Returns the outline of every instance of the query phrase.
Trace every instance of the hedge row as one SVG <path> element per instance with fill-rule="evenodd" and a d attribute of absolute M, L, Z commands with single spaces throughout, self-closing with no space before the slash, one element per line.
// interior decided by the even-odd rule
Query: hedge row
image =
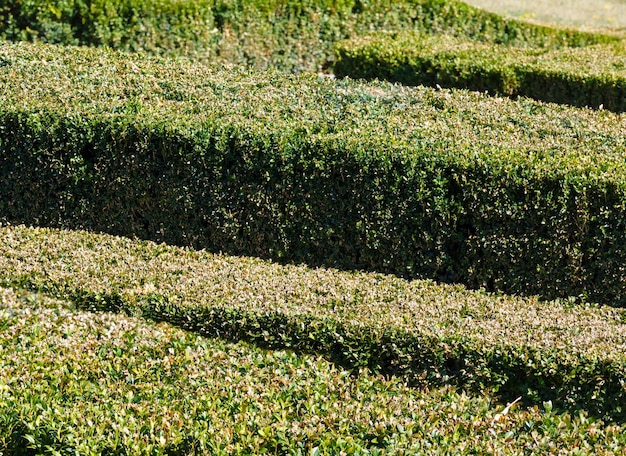
<path fill-rule="evenodd" d="M 11 40 L 27 40 L 61 44 L 107 46 L 122 50 L 187 55 L 197 59 L 263 67 L 272 66 L 295 71 L 318 71 L 332 59 L 334 42 L 373 31 L 406 28 L 438 32 L 445 31 L 478 39 L 543 47 L 580 46 L 589 44 L 620 41 L 624 36 L 545 27 L 502 17 L 457 1 L 445 0 L 392 0 L 376 1 L 350 0 L 259 0 L 242 2 L 231 0 L 45 0 L 1 0 L 0 5 L 0 38 Z"/>
<path fill-rule="evenodd" d="M 470 41 L 443 35 L 435 36 L 412 32 L 381 33 L 342 42 L 337 45 L 337 58 L 333 69 L 338 76 L 369 79 L 378 78 L 409 84 L 464 88 L 483 91 L 511 97 L 526 96 L 545 101 L 563 103 L 579 106 L 601 107 L 618 112 L 626 111 L 626 57 L 624 45 L 602 45 L 554 50 L 532 50 Z"/>
<path fill-rule="evenodd" d="M 0 283 L 5 286 L 24 288 L 71 300 L 81 309 L 116 311 L 171 323 L 206 336 L 253 342 L 261 347 L 319 353 L 344 366 L 403 377 L 415 385 L 426 381 L 431 386 L 453 383 L 474 391 L 492 391 L 508 402 L 521 396 L 526 404 L 550 401 L 561 410 L 585 409 L 588 414 L 622 422 L 626 417 L 626 354 L 626 311 L 604 307 L 574 305 L 570 302 L 545 302 L 469 291 L 460 286 L 439 285 L 426 281 L 408 281 L 391 276 L 272 264 L 258 259 L 232 257 L 103 235 L 20 227 L 0 228 Z"/>
<path fill-rule="evenodd" d="M 396 379 L 387 379 L 362 371 L 355 377 L 318 357 L 283 351 L 266 351 L 241 343 L 234 344 L 208 339 L 164 325 L 108 313 L 84 314 L 63 303 L 37 295 L 0 290 L 0 343 L 3 351 L 0 360 L 0 452 L 7 456 L 27 454 L 99 455 L 106 454 L 160 455 L 187 454 L 227 455 L 264 453 L 301 455 L 342 454 L 386 455 L 424 453 L 436 454 L 505 452 L 509 454 L 548 454 L 580 447 L 592 454 L 615 454 L 626 447 L 624 426 L 604 424 L 583 413 L 574 415 L 554 413 L 550 403 L 531 408 L 499 405 L 489 395 L 470 396 L 450 388 L 410 389 Z"/>
<path fill-rule="evenodd" d="M 124 0 L 120 1 L 108 0 L 65 0 L 41 1 L 1 0 L 0 5 L 0 38 L 14 41 L 18 40 L 39 41 L 70 45 L 90 45 L 105 46 L 132 51 L 146 51 L 156 53 L 171 51 L 179 53 L 205 52 L 214 47 L 216 39 L 212 0 L 177 1 L 173 0 Z"/>
<path fill-rule="evenodd" d="M 215 71 L 207 67 L 165 60 L 137 59 L 93 49 L 73 49 L 17 44 L 3 47 L 0 76 L 0 150 L 0 220 L 6 222 L 82 228 L 219 251 L 343 268 L 376 270 L 411 277 L 425 277 L 516 293 L 585 297 L 623 307 L 626 300 L 626 210 L 625 118 L 621 115 L 488 97 L 480 93 L 439 91 L 384 84 L 366 84 L 271 72 Z"/>

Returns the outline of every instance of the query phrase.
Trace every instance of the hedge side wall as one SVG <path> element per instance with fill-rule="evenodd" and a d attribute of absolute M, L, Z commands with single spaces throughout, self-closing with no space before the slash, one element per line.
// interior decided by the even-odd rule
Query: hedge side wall
<path fill-rule="evenodd" d="M 230 0 L 122 0 L 72 0 L 36 1 L 1 0 L 0 5 L 0 38 L 77 45 L 106 46 L 128 51 L 144 51 L 160 54 L 186 55 L 204 61 L 251 65 L 258 68 L 277 67 L 292 71 L 321 71 L 333 58 L 333 46 L 335 42 L 375 30 L 416 29 L 438 33 L 443 31 L 482 40 L 510 43 L 533 47 L 583 46 L 589 44 L 620 41 L 624 36 L 552 28 L 504 18 L 457 1 L 443 0 L 388 0 L 372 2 L 359 0 L 259 0 L 242 2 Z"/>
<path fill-rule="evenodd" d="M 208 52 L 215 46 L 215 25 L 213 17 L 212 0 L 177 1 L 167 0 L 150 1 L 136 0 L 124 0 L 120 1 L 104 0 L 87 1 L 83 0 L 31 1 L 1 0 L 0 5 L 0 38 L 15 41 L 24 40 L 73 45 L 87 45 L 104 46 L 131 51 L 145 51 L 156 53 L 171 51 L 179 53 Z"/>
<path fill-rule="evenodd" d="M 369 79 L 378 78 L 414 85 L 423 84 L 479 90 L 507 96 L 526 96 L 546 101 L 572 104 L 578 106 L 603 107 L 610 110 L 621 112 L 626 111 L 626 54 L 624 45 L 599 45 L 573 49 L 547 50 L 539 51 L 492 44 L 473 42 L 449 36 L 434 36 L 411 32 L 377 34 L 338 43 L 334 70 L 337 76 Z"/>
<path fill-rule="evenodd" d="M 626 269 L 626 180 L 626 121 L 623 115 L 487 97 L 477 93 L 412 89 L 386 84 L 359 85 L 349 81 L 328 81 L 313 76 L 217 71 L 202 66 L 152 59 L 129 61 L 126 56 L 85 49 L 60 50 L 48 46 L 12 45 L 3 50 L 5 65 L 0 68 L 0 90 L 7 95 L 0 101 L 0 221 L 88 229 L 219 251 L 341 267 L 377 270 L 409 277 L 427 277 L 515 293 L 536 293 L 546 296 L 579 296 L 620 306 L 625 305 Z"/>

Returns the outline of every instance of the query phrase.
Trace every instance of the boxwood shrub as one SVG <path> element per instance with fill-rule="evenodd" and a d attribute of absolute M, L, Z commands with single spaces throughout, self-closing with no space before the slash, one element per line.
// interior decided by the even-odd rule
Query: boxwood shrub
<path fill-rule="evenodd" d="M 3 0 L 0 4 L 0 37 L 12 41 L 22 40 L 75 45 L 86 45 L 105 46 L 132 51 L 146 51 L 156 53 L 171 51 L 179 53 L 202 52 L 210 52 L 215 45 L 215 26 L 212 7 L 214 2 L 210 0 L 188 1 L 160 0 L 156 1 L 128 0 L 117 1 L 103 0 L 86 1 L 82 0 L 26 1 Z"/>
<path fill-rule="evenodd" d="M 574 296 L 623 307 L 626 298 L 625 179 L 626 128 L 624 115 L 485 96 L 479 93 L 326 80 L 316 76 L 242 70 L 216 70 L 205 66 L 162 59 L 140 59 L 93 49 L 61 49 L 43 45 L 13 44 L 2 48 L 0 116 L 0 219 L 4 222 L 80 228 L 285 261 L 388 272 L 407 277 L 425 277 L 516 293 L 561 297 Z"/>
<path fill-rule="evenodd" d="M 186 55 L 198 60 L 265 67 L 271 66 L 293 71 L 322 71 L 333 58 L 333 43 L 374 30 L 417 29 L 438 33 L 444 31 L 483 40 L 510 43 L 534 47 L 580 46 L 594 43 L 613 42 L 622 39 L 621 34 L 603 34 L 535 25 L 507 18 L 452 0 L 392 0 L 376 1 L 350 0 L 263 0 L 245 1 L 223 0 L 91 0 L 34 0 L 30 1 L 2 0 L 0 4 L 0 37 L 13 41 L 24 40 L 111 47 L 122 50 Z"/>
<path fill-rule="evenodd" d="M 106 454 L 171 455 L 327 454 L 393 455 L 439 452 L 484 453 L 496 450 L 512 454 L 551 454 L 579 447 L 595 454 L 613 454 L 626 445 L 624 426 L 599 421 L 583 411 L 575 414 L 559 413 L 550 402 L 527 408 L 518 402 L 499 403 L 487 394 L 473 395 L 448 387 L 410 388 L 397 378 L 384 378 L 362 369 L 357 375 L 333 365 L 316 355 L 304 355 L 285 350 L 269 351 L 243 343 L 229 343 L 123 315 L 83 313 L 67 303 L 24 292 L 0 289 L 0 428 L 0 451 L 7 456 L 30 454 L 76 454 L 91 456 Z"/>
<path fill-rule="evenodd" d="M 21 227 L 0 228 L 0 284 L 33 290 L 69 300 L 82 309 L 122 312 L 172 324 L 207 336 L 236 341 L 246 340 L 262 347 L 320 354 L 353 371 L 365 368 L 375 372 L 400 377 L 414 385 L 456 385 L 473 392 L 488 392 L 506 402 L 520 398 L 524 404 L 539 404 L 550 400 L 558 410 L 586 410 L 588 415 L 618 421 L 624 421 L 626 359 L 623 349 L 626 339 L 626 313 L 623 309 L 575 304 L 571 301 L 544 302 L 535 298 L 517 298 L 424 281 L 409 281 L 390 276 L 275 264 L 252 258 L 219 255 L 105 235 Z"/>
<path fill-rule="evenodd" d="M 337 58 L 334 68 L 336 75 L 370 79 L 375 78 L 392 80 L 407 84 L 467 88 L 473 90 L 486 90 L 492 93 L 508 96 L 526 96 L 541 100 L 584 106 L 600 107 L 620 112 L 626 110 L 626 53 L 623 45 L 599 45 L 573 49 L 545 50 L 533 50 L 494 44 L 481 43 L 442 35 L 435 36 L 412 32 L 381 33 L 342 42 L 337 45 Z"/>

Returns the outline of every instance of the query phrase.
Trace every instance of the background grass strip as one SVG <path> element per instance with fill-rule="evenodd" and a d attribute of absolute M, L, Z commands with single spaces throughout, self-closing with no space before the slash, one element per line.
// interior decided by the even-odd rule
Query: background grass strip
<path fill-rule="evenodd" d="M 435 36 L 412 32 L 381 33 L 342 42 L 337 45 L 337 59 L 333 69 L 339 77 L 386 79 L 412 85 L 424 85 L 464 88 L 512 97 L 525 96 L 545 101 L 563 103 L 579 106 L 601 107 L 611 110 L 621 112 L 626 110 L 626 48 L 622 45 L 611 46 L 601 45 L 574 49 L 546 50 L 532 50 L 499 45 L 474 42 L 448 36 Z"/>
<path fill-rule="evenodd" d="M 621 421 L 625 411 L 620 407 L 626 395 L 625 373 L 626 318 L 623 310 L 500 296 L 421 281 L 407 281 L 389 276 L 270 264 L 257 259 L 230 257 L 96 234 L 15 227 L 1 229 L 0 276 L 2 284 L 35 290 L 71 300 L 81 308 L 121 311 L 169 322 L 206 335 L 253 342 L 268 348 L 292 348 L 300 351 L 322 353 L 343 366 L 402 376 L 414 382 L 454 383 L 478 390 L 489 389 L 509 400 L 521 396 L 527 404 L 553 400 L 555 407 L 571 410 L 586 409 L 588 413 Z"/>
<path fill-rule="evenodd" d="M 530 0 L 526 1 L 512 0 L 471 0 L 467 3 L 501 14 L 546 23 L 554 23 L 589 29 L 599 28 L 604 29 L 608 28 L 613 29 L 618 28 L 624 30 L 626 26 L 626 6 L 622 0 Z"/>

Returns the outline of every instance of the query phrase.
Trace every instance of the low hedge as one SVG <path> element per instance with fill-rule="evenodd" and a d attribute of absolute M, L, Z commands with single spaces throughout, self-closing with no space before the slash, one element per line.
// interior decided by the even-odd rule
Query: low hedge
<path fill-rule="evenodd" d="M 377 30 L 405 28 L 423 30 L 438 33 L 444 31 L 478 39 L 540 47 L 580 46 L 589 44 L 620 41 L 624 35 L 594 33 L 540 26 L 502 17 L 457 1 L 445 0 L 389 0 L 372 2 L 360 0 L 259 0 L 242 2 L 230 0 L 89 0 L 35 0 L 26 2 L 18 0 L 1 0 L 0 5 L 0 38 L 76 45 L 107 46 L 122 50 L 185 55 L 205 61 L 252 65 L 258 67 L 271 66 L 293 71 L 321 71 L 333 57 L 333 44 L 339 40 Z"/>
<path fill-rule="evenodd" d="M 240 258 L 96 234 L 16 227 L 0 228 L 0 282 L 5 286 L 24 288 L 71 300 L 81 309 L 116 311 L 168 322 L 210 337 L 249 341 L 266 348 L 295 350 L 323 354 L 342 366 L 400 376 L 417 385 L 427 381 L 431 386 L 452 383 L 477 391 L 491 390 L 508 402 L 521 396 L 526 404 L 552 401 L 556 408 L 568 410 L 585 409 L 589 415 L 619 421 L 626 419 L 626 359 L 623 348 L 626 343 L 626 312 L 621 309 L 493 295 L 425 281 L 407 281 L 391 276 L 279 265 L 250 258 Z"/>
<path fill-rule="evenodd" d="M 626 301 L 626 241 L 621 231 L 626 222 L 625 122 L 622 115 L 493 98 L 477 93 L 412 89 L 386 84 L 361 85 L 350 81 L 330 81 L 314 76 L 213 70 L 204 66 L 159 59 L 136 59 L 93 49 L 73 49 L 17 44 L 3 47 L 0 71 L 0 152 L 0 221 L 80 228 L 285 261 L 389 272 L 408 277 L 425 277 L 511 292 L 556 297 L 581 296 L 618 306 Z"/>
<path fill-rule="evenodd" d="M 379 78 L 409 84 L 464 88 L 508 96 L 526 96 L 545 101 L 607 109 L 620 112 L 626 111 L 626 53 L 623 45 L 600 45 L 574 49 L 546 50 L 533 50 L 474 42 L 448 36 L 434 36 L 411 32 L 381 33 L 342 42 L 337 45 L 337 57 L 334 69 L 337 76 L 368 79 Z"/>
<path fill-rule="evenodd" d="M 592 454 L 611 454 L 626 446 L 624 426 L 605 424 L 584 413 L 573 415 L 556 413 L 548 402 L 541 407 L 524 408 L 518 404 L 500 405 L 486 394 L 473 396 L 447 388 L 411 389 L 396 379 L 385 379 L 362 370 L 357 376 L 338 368 L 318 357 L 285 351 L 267 351 L 241 343 L 234 344 L 205 338 L 164 325 L 107 313 L 85 314 L 64 303 L 36 295 L 0 289 L 0 344 L 4 353 L 0 359 L 0 451 L 7 456 L 27 454 L 122 454 L 145 455 L 200 454 L 223 455 L 275 453 L 286 454 L 348 454 L 387 455 L 413 453 L 483 453 L 500 450 L 509 454 L 550 454 L 575 448 L 586 448 Z"/>

